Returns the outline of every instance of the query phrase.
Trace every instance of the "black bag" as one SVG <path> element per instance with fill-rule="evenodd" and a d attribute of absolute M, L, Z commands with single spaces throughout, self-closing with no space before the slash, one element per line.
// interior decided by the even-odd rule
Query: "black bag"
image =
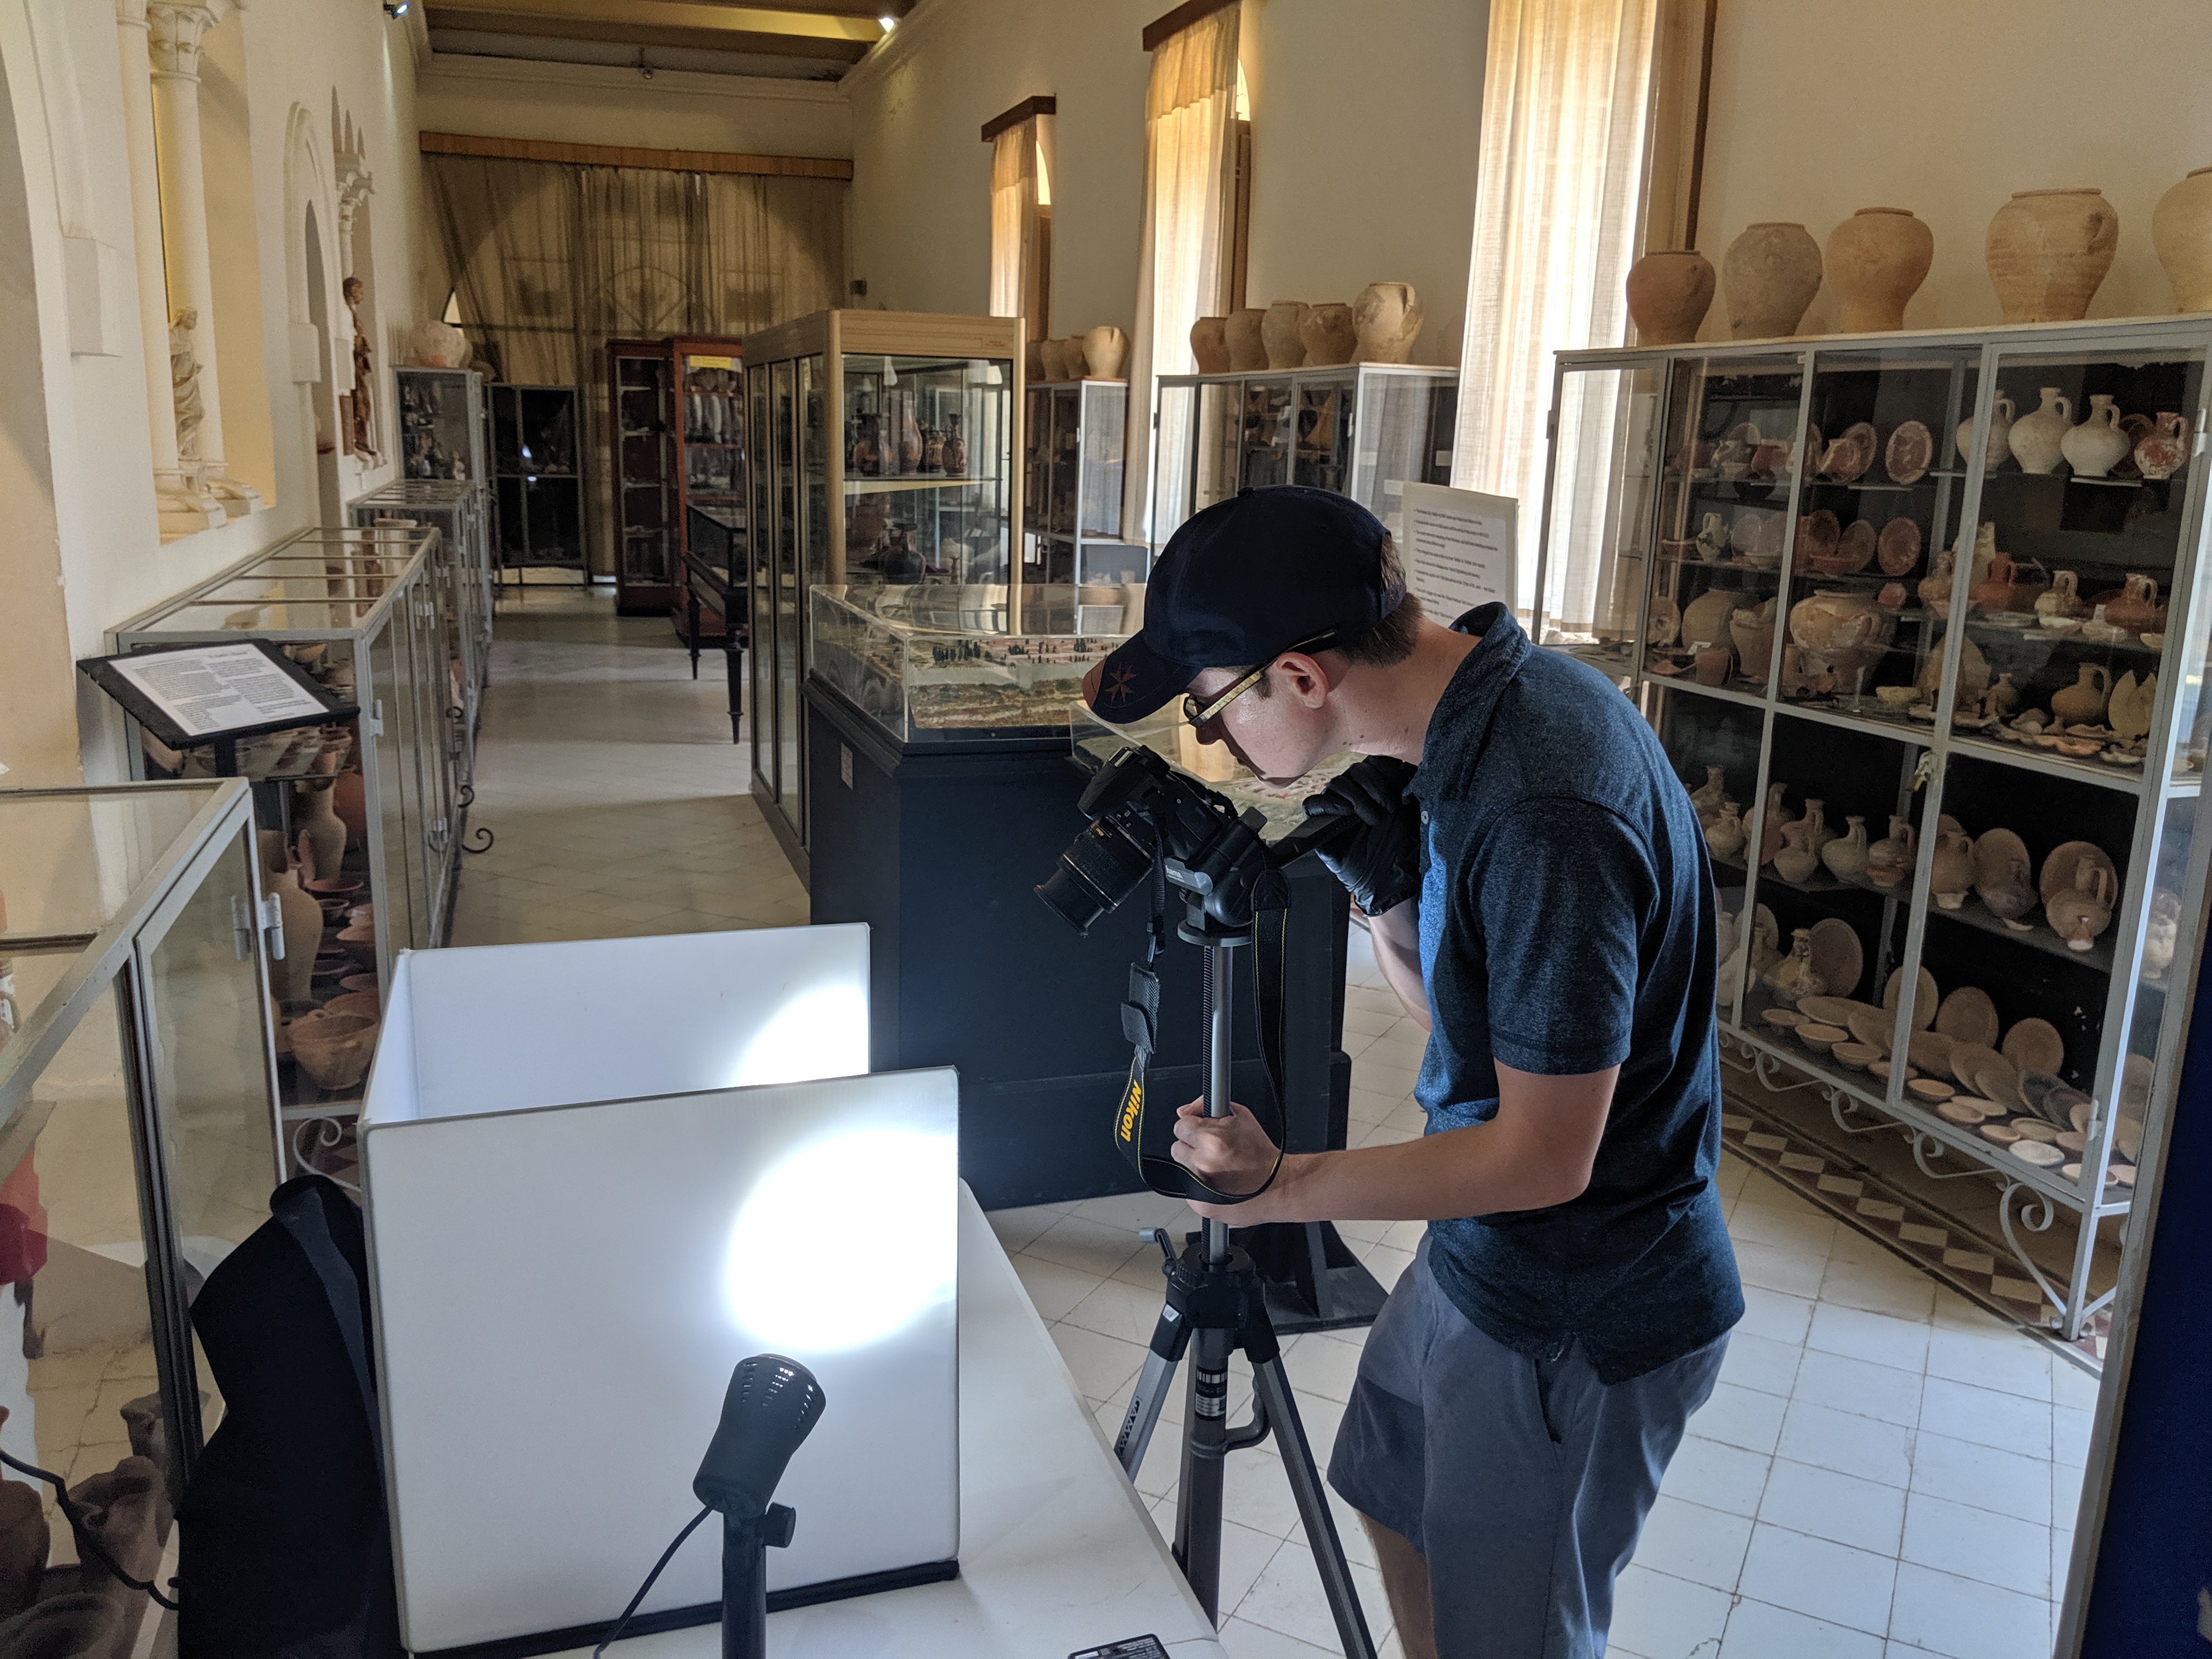
<path fill-rule="evenodd" d="M 196 1467 L 179 1512 L 179 1659 L 400 1659 L 396 1594 L 385 1504 L 362 1216 L 336 1183 L 312 1174 L 282 1185 L 270 1198 L 272 1217 L 210 1274 L 191 1315 L 227 1413 Z"/>

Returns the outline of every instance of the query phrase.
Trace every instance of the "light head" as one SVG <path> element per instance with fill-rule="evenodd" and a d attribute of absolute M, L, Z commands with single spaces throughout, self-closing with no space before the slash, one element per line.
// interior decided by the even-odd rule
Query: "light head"
<path fill-rule="evenodd" d="M 767 1352 L 743 1359 L 737 1364 L 726 1395 L 719 1423 L 694 1481 L 694 1492 L 703 1504 L 728 1516 L 750 1520 L 766 1514 L 789 1461 L 821 1417 L 826 1403 L 823 1389 L 806 1366 L 783 1356 Z"/>

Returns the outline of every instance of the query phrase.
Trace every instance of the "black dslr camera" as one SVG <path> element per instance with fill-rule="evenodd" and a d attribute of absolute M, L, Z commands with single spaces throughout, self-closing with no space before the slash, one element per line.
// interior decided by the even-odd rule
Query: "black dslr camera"
<path fill-rule="evenodd" d="M 1184 896 L 1188 930 L 1211 937 L 1245 933 L 1253 924 L 1253 887 L 1262 873 L 1291 862 L 1349 823 L 1346 819 L 1309 819 L 1274 844 L 1261 839 L 1264 821 L 1255 810 L 1239 814 L 1229 799 L 1176 772 L 1162 757 L 1141 744 L 1131 744 L 1109 759 L 1087 784 L 1078 805 L 1090 824 L 1062 854 L 1050 878 L 1034 890 L 1048 908 L 1079 933 L 1120 905 L 1143 884 L 1158 858 L 1168 884 Z"/>

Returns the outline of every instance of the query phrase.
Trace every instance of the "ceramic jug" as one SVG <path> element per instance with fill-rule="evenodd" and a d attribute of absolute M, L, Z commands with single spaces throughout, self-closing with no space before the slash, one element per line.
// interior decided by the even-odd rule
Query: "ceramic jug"
<path fill-rule="evenodd" d="M 1708 562 L 1718 561 L 1729 549 L 1730 538 L 1728 528 L 1721 514 L 1712 512 L 1703 514 L 1701 527 L 1696 538 L 1696 543 L 1701 558 Z"/>
<path fill-rule="evenodd" d="M 1986 908 L 2013 929 L 2024 930 L 2027 925 L 2016 920 L 2034 908 L 2040 900 L 2019 840 L 2007 832 L 1992 831 L 1973 845 L 1974 889 Z"/>
<path fill-rule="evenodd" d="M 2016 410 L 2010 398 L 2000 392 L 1994 398 L 1989 433 L 1984 450 L 1984 471 L 1993 471 L 2009 456 L 2008 436 Z M 1974 422 L 1971 417 L 1959 425 L 1955 436 L 1956 449 L 1960 460 L 1971 463 L 1970 449 Z"/>
<path fill-rule="evenodd" d="M 1788 820 L 1783 811 L 1782 803 L 1786 786 L 1778 782 L 1770 785 L 1761 824 L 1759 861 L 1761 866 L 1771 864 L 1784 845 L 1784 830 Z"/>
<path fill-rule="evenodd" d="M 2112 467 L 2130 453 L 2131 444 L 2119 426 L 2120 412 L 2108 394 L 2092 394 L 2089 416 L 2079 425 L 2068 428 L 2062 440 L 2062 453 L 2075 477 L 2100 477 L 2108 476 Z"/>
<path fill-rule="evenodd" d="M 2054 574 L 2051 589 L 2037 598 L 2034 609 L 2039 617 L 2079 617 L 2087 615 L 2087 607 L 2079 596 L 2077 573 L 2062 569 Z"/>
<path fill-rule="evenodd" d="M 2133 454 L 2141 474 L 2147 479 L 2166 479 L 2186 463 L 2190 451 L 2191 428 L 2188 420 L 2174 411 L 2160 411 L 2154 421 L 2152 432 L 2137 442 Z"/>
<path fill-rule="evenodd" d="M 2160 980 L 2171 963 L 2178 947 L 2180 907 L 2178 896 L 2166 889 L 2158 889 L 2154 895 L 2146 927 L 2142 954 L 2143 969 L 2146 979 Z"/>
<path fill-rule="evenodd" d="M 2009 718 L 2019 707 L 2020 693 L 2013 684 L 2010 672 L 1997 675 L 1996 683 L 1990 686 L 1981 698 L 1983 711 L 2001 719 Z"/>
<path fill-rule="evenodd" d="M 2083 663 L 2078 666 L 2076 684 L 2052 694 L 2050 699 L 2052 713 L 2066 725 L 2094 724 L 2101 720 L 2109 700 L 2112 678 L 2101 665 Z"/>
<path fill-rule="evenodd" d="M 1748 836 L 1737 803 L 1725 799 L 1705 832 L 1709 850 L 1715 858 L 1731 862 L 1739 860 Z"/>
<path fill-rule="evenodd" d="M 1801 884 L 1808 880 L 1820 862 L 1814 840 L 1819 825 L 1810 813 L 1806 817 L 1785 825 L 1784 830 L 1784 844 L 1773 860 L 1773 868 L 1778 876 L 1789 882 Z"/>
<path fill-rule="evenodd" d="M 321 944 L 324 926 L 323 912 L 313 898 L 301 889 L 296 863 L 269 879 L 279 902 L 285 956 L 268 964 L 272 987 L 281 1003 L 304 1003 L 309 996 L 316 953 Z"/>
<path fill-rule="evenodd" d="M 1940 908 L 1948 911 L 1959 909 L 1972 884 L 1973 871 L 1971 839 L 1959 828 L 1940 827 L 1930 872 L 1930 893 Z"/>
<path fill-rule="evenodd" d="M 2041 404 L 2038 410 L 2014 421 L 2008 433 L 2008 447 L 2025 472 L 2045 475 L 2053 471 L 2063 457 L 2063 441 L 2073 423 L 2073 404 L 2056 386 L 2040 388 Z"/>
<path fill-rule="evenodd" d="M 1881 887 L 1896 886 L 1911 870 L 1917 853 L 1915 827 L 1905 818 L 1892 816 L 1888 837 L 1869 849 L 1868 877 Z"/>
<path fill-rule="evenodd" d="M 1821 848 L 1822 864 L 1838 878 L 1856 884 L 1866 880 L 1870 851 L 1863 817 L 1849 815 L 1846 819 L 1849 833 Z"/>
<path fill-rule="evenodd" d="M 1689 799 L 1701 824 L 1710 825 L 1717 817 L 1726 797 L 1724 768 L 1709 764 L 1706 769 L 1706 782 L 1690 794 Z"/>
<path fill-rule="evenodd" d="M 301 827 L 299 839 L 307 851 L 302 863 L 312 864 L 313 876 L 330 879 L 339 875 L 347 836 L 345 826 L 337 817 L 333 792 L 328 782 L 297 785 L 295 791 Z"/>
<path fill-rule="evenodd" d="M 1793 1004 L 1804 996 L 1825 995 L 1826 988 L 1812 963 L 1810 930 L 1800 929 L 1794 931 L 1791 954 L 1771 970 L 1770 980 L 1781 1000 Z"/>
<path fill-rule="evenodd" d="M 1955 569 L 1956 552 L 1952 549 L 1941 549 L 1936 554 L 1929 574 L 1917 584 L 1916 591 L 1922 602 L 1940 617 L 1948 617 Z"/>
<path fill-rule="evenodd" d="M 2130 574 L 2125 579 L 2122 597 L 2105 604 L 2106 619 L 2115 626 L 2135 633 L 2156 632 L 2163 629 L 2166 609 L 2158 603 L 2159 586 L 2154 578 L 2141 574 Z"/>
<path fill-rule="evenodd" d="M 2085 858 L 2076 868 L 2075 888 L 2054 894 L 2045 910 L 2051 927 L 2064 939 L 2069 951 L 2086 951 L 2110 923 L 2112 916 L 2111 875 L 2100 863 Z"/>

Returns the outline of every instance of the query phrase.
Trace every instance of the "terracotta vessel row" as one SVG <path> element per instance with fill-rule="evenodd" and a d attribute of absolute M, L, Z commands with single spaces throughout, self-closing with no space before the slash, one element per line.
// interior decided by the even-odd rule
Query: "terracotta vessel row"
<path fill-rule="evenodd" d="M 1419 296 L 1409 283 L 1390 282 L 1369 284 L 1351 304 L 1278 301 L 1267 308 L 1246 307 L 1224 317 L 1201 317 L 1194 324 L 1188 337 L 1200 374 L 1243 373 L 1368 362 L 1401 363 L 1407 362 L 1425 319 Z"/>
<path fill-rule="evenodd" d="M 1030 350 L 1035 360 L 1030 367 L 1030 378 L 1051 381 L 1062 381 L 1091 378 L 1113 380 L 1122 378 L 1129 343 L 1127 333 L 1116 325 L 1101 324 L 1078 336 L 1031 342 Z"/>

